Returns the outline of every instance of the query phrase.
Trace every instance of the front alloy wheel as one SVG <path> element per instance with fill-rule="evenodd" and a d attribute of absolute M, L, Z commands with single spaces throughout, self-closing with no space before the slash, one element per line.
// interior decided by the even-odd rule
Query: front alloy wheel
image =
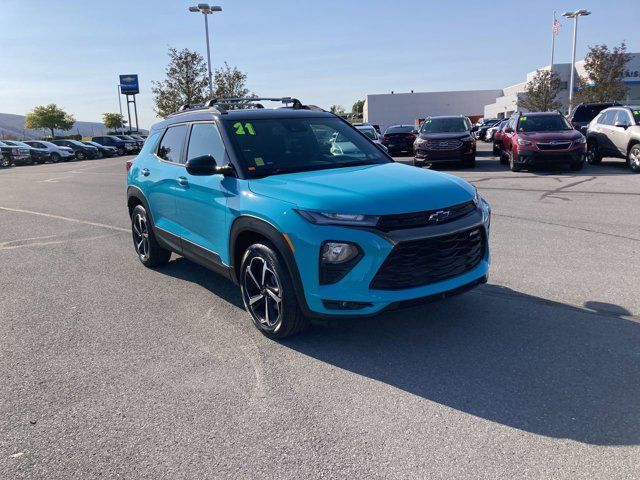
<path fill-rule="evenodd" d="M 76 153 L 76 159 L 79 160 L 84 160 L 85 158 L 85 154 L 83 152 L 79 151 L 77 152 Z"/>
<path fill-rule="evenodd" d="M 171 255 L 171 251 L 165 249 L 160 246 L 156 239 L 145 208 L 141 205 L 137 205 L 134 209 L 131 216 L 132 236 L 135 250 L 138 257 L 143 264 L 148 267 L 158 267 L 167 263 L 170 259 Z"/>
<path fill-rule="evenodd" d="M 594 140 L 588 143 L 587 154 L 587 162 L 591 165 L 599 164 L 602 160 L 602 156 L 600 155 L 597 142 Z"/>
<path fill-rule="evenodd" d="M 249 246 L 245 252 L 239 270 L 239 281 L 244 305 L 254 324 L 265 336 L 275 339 L 281 339 L 301 332 L 309 326 L 309 319 L 305 317 L 298 303 L 291 274 L 284 259 L 278 250 L 269 241 L 265 240 Z"/>
<path fill-rule="evenodd" d="M 629 149 L 628 159 L 628 163 L 631 171 L 636 173 L 640 172 L 640 144 L 635 144 Z"/>
<path fill-rule="evenodd" d="M 245 299 L 245 303 L 253 318 L 257 320 L 262 328 L 272 331 L 279 323 L 282 312 L 282 307 L 281 286 L 277 275 L 274 271 L 270 269 L 267 262 L 264 258 L 256 256 L 246 266 L 243 277 L 243 283 Z"/>
<path fill-rule="evenodd" d="M 149 231 L 146 216 L 143 212 L 137 212 L 134 216 L 132 223 L 132 231 L 135 249 L 140 259 L 144 264 L 149 258 Z"/>

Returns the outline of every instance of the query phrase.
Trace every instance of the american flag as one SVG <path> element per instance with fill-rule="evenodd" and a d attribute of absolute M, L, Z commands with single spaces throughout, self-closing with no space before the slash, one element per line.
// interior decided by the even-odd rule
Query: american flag
<path fill-rule="evenodd" d="M 561 27 L 561 23 L 556 19 L 554 21 L 553 27 L 553 31 L 554 35 L 557 35 L 560 27 Z"/>

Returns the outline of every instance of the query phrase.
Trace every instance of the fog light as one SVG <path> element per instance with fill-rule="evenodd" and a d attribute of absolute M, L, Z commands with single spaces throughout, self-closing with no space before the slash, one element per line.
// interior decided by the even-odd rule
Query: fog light
<path fill-rule="evenodd" d="M 357 256 L 359 252 L 357 247 L 355 245 L 347 243 L 327 242 L 323 244 L 321 257 L 322 262 L 329 263 L 342 263 L 347 262 Z"/>
<path fill-rule="evenodd" d="M 352 243 L 331 241 L 323 243 L 320 250 L 319 281 L 321 285 L 326 284 L 332 284 L 337 282 L 344 278 L 360 260 L 363 255 L 359 247 Z"/>

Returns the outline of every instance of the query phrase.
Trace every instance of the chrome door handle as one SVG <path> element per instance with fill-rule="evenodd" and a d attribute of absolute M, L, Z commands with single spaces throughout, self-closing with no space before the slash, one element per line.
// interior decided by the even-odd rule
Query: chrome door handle
<path fill-rule="evenodd" d="M 188 185 L 188 181 L 186 177 L 181 177 L 183 176 L 179 177 L 178 176 L 177 180 L 179 184 L 184 186 Z"/>
<path fill-rule="evenodd" d="M 149 176 L 150 172 L 151 171 L 147 168 L 143 168 L 141 171 L 142 175 L 147 176 Z"/>

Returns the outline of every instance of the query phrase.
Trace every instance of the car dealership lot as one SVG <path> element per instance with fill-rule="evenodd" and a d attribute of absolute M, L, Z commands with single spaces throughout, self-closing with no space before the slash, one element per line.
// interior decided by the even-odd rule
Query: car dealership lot
<path fill-rule="evenodd" d="M 133 251 L 125 203 L 123 158 L 31 166 L 0 171 L 0 406 L 0 478 L 56 478 L 109 476 L 131 478 L 314 478 L 319 477 L 432 478 L 632 478 L 640 468 L 640 265 L 640 177 L 629 174 L 623 162 L 605 160 L 601 166 L 587 166 L 579 173 L 562 170 L 513 173 L 488 154 L 490 146 L 480 143 L 477 168 L 450 170 L 477 185 L 492 207 L 492 262 L 490 283 L 455 299 L 368 319 L 316 327 L 309 333 L 277 343 L 262 337 L 252 326 L 235 285 L 179 257 L 157 272 L 143 268 Z"/>

